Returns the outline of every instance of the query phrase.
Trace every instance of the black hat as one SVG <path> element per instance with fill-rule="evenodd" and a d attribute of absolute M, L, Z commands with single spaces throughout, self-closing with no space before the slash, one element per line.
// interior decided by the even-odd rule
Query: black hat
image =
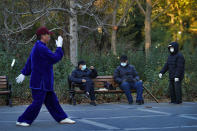
<path fill-rule="evenodd" d="M 85 65 L 87 63 L 83 60 L 80 60 L 78 63 L 78 68 L 79 66 L 80 65 Z"/>
<path fill-rule="evenodd" d="M 123 55 L 120 57 L 120 61 L 123 62 L 127 61 L 128 59 L 129 58 L 125 55 Z"/>

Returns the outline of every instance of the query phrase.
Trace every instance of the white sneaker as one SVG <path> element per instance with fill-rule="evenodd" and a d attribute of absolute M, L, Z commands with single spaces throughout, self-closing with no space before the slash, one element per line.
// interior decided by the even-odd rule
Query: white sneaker
<path fill-rule="evenodd" d="M 25 122 L 18 122 L 17 120 L 16 125 L 18 126 L 20 126 L 27 127 L 31 125 Z"/>
<path fill-rule="evenodd" d="M 62 120 L 61 119 L 60 124 L 73 124 L 77 123 L 69 118 L 66 118 Z"/>

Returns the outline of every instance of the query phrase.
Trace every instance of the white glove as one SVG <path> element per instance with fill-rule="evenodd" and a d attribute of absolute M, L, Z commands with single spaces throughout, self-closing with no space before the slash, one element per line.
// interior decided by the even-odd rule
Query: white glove
<path fill-rule="evenodd" d="M 63 43 L 63 38 L 60 36 L 58 36 L 58 40 L 56 40 L 56 43 L 57 47 L 62 47 Z"/>
<path fill-rule="evenodd" d="M 161 80 L 162 76 L 162 73 L 159 73 L 159 77 Z"/>
<path fill-rule="evenodd" d="M 179 78 L 175 78 L 174 81 L 177 82 L 179 81 Z"/>
<path fill-rule="evenodd" d="M 26 77 L 22 74 L 20 74 L 16 79 L 16 81 L 18 84 L 23 82 L 25 78 Z"/>

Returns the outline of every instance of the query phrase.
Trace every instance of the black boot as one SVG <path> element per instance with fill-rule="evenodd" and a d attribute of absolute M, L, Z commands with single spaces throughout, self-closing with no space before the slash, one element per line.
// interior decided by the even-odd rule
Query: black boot
<path fill-rule="evenodd" d="M 182 104 L 182 101 L 177 101 L 179 102 L 175 102 L 174 104 Z"/>
<path fill-rule="evenodd" d="M 96 106 L 96 105 L 95 101 L 91 101 L 90 104 L 91 105 Z"/>
<path fill-rule="evenodd" d="M 140 105 L 144 104 L 144 100 L 136 100 L 136 102 L 139 106 Z"/>
<path fill-rule="evenodd" d="M 175 104 L 176 102 L 175 101 L 171 101 L 171 102 L 168 103 L 170 104 Z"/>
<path fill-rule="evenodd" d="M 132 105 L 133 103 L 133 101 L 130 101 L 129 104 Z"/>

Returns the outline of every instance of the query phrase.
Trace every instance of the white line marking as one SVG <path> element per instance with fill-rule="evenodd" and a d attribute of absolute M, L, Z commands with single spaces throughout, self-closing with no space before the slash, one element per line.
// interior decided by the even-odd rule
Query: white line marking
<path fill-rule="evenodd" d="M 164 112 L 158 111 L 147 109 L 138 108 L 137 110 L 143 111 L 146 112 L 156 113 L 166 115 L 171 115 L 171 113 Z"/>
<path fill-rule="evenodd" d="M 89 118 L 85 118 L 83 119 L 96 120 L 109 119 L 118 119 L 131 118 L 139 118 L 137 117 L 142 118 L 154 117 L 158 117 L 165 116 L 167 115 L 146 115 L 142 116 L 124 116 L 110 117 L 103 117 Z"/>
<path fill-rule="evenodd" d="M 134 131 L 139 130 L 152 130 L 165 129 L 171 129 L 184 128 L 197 128 L 197 125 L 193 125 L 191 126 L 178 126 L 164 127 L 157 127 L 153 128 L 155 127 L 151 128 L 152 127 L 148 128 L 125 128 L 125 130 L 129 131 L 136 130 Z"/>
<path fill-rule="evenodd" d="M 119 128 L 105 124 L 104 123 L 96 122 L 84 119 L 80 119 L 79 121 L 84 123 L 92 125 L 106 129 L 110 130 L 114 130 L 121 129 Z"/>
<path fill-rule="evenodd" d="M 11 114 L 18 113 L 22 113 L 26 110 L 25 109 L 24 107 L 24 111 L 9 111 L 11 112 L 5 111 L 0 111 L 0 114 Z M 86 109 L 88 110 L 83 109 L 85 110 L 81 109 L 83 110 L 63 110 L 66 112 L 77 112 L 80 111 L 78 112 L 86 111 L 84 112 L 92 111 L 92 109 Z M 116 108 L 118 109 L 94 109 L 94 111 L 107 111 L 116 110 L 120 110 L 120 108 Z M 46 113 L 47 112 L 48 114 L 48 110 L 47 109 L 43 109 L 39 112 L 43 112 Z"/>
<path fill-rule="evenodd" d="M 197 120 L 197 117 L 191 116 L 192 115 L 197 115 L 197 114 L 182 114 L 178 116 L 180 117 L 190 119 Z"/>
<path fill-rule="evenodd" d="M 17 121 L 7 121 L 3 120 L 5 121 L 0 121 L 0 123 L 15 123 Z M 53 123 L 53 120 L 35 120 L 35 122 L 43 122 L 48 121 L 46 122 L 52 121 Z"/>

